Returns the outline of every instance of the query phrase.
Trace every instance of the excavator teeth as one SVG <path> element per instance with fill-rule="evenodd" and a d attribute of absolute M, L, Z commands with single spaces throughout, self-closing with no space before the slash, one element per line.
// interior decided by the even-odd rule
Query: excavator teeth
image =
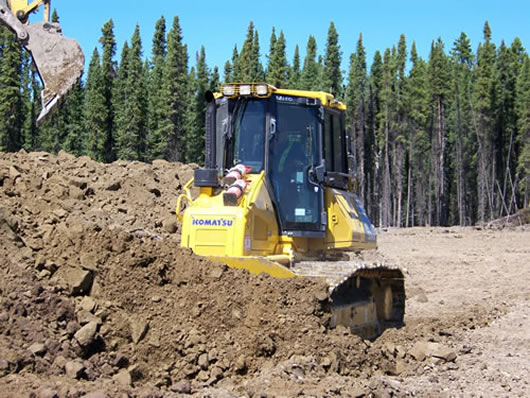
<path fill-rule="evenodd" d="M 41 124 L 54 108 L 59 105 L 80 80 L 84 65 L 84 56 L 79 44 L 76 40 L 63 36 L 59 25 L 55 23 L 38 22 L 26 27 L 30 37 L 24 46 L 31 53 L 36 67 L 44 85 L 41 95 L 42 109 L 37 120 L 37 125 Z"/>

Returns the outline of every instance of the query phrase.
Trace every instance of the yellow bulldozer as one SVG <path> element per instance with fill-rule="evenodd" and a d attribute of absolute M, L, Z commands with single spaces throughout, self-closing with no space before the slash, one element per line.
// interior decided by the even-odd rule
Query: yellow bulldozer
<path fill-rule="evenodd" d="M 37 119 L 37 124 L 41 123 L 65 97 L 72 89 L 81 77 L 84 65 L 84 55 L 77 41 L 63 36 L 59 24 L 50 22 L 50 14 L 51 0 L 34 0 L 30 2 L 26 0 L 0 0 L 0 22 L 15 33 L 17 39 L 31 55 L 44 86 L 41 95 L 42 109 Z M 42 5 L 44 5 L 44 21 L 28 24 L 28 16 L 37 10 Z"/>
<path fill-rule="evenodd" d="M 190 248 L 197 254 L 255 273 L 266 273 L 278 278 L 301 277 L 325 279 L 329 287 L 332 319 L 332 326 L 343 325 L 365 338 L 374 338 L 388 327 L 400 327 L 403 323 L 405 305 L 404 274 L 398 267 L 376 262 L 357 261 L 352 253 L 376 248 L 376 233 L 357 194 L 357 182 L 352 153 L 352 143 L 345 127 L 345 105 L 328 93 L 320 92 L 279 89 L 264 83 L 235 83 L 222 85 L 219 93 L 206 93 L 205 166 L 195 170 L 193 179 L 186 184 L 177 204 L 177 215 L 182 222 L 181 245 Z M 197 188 L 193 197 L 192 185 Z"/>

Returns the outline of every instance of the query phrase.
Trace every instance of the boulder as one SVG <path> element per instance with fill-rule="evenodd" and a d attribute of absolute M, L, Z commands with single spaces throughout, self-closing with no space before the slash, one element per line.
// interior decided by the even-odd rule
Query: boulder
<path fill-rule="evenodd" d="M 65 278 L 70 290 L 71 295 L 81 295 L 86 294 L 89 292 L 93 282 L 93 274 L 91 271 L 80 268 L 70 268 L 66 273 Z"/>
<path fill-rule="evenodd" d="M 74 335 L 74 337 L 81 346 L 85 347 L 91 344 L 94 340 L 96 335 L 98 323 L 92 321 L 88 323 L 78 330 Z"/>

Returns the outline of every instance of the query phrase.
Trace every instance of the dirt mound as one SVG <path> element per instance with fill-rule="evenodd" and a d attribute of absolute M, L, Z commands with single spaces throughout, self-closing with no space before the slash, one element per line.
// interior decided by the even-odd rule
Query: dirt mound
<path fill-rule="evenodd" d="M 380 353 L 366 355 L 369 345 L 343 329 L 328 330 L 327 286 L 310 280 L 278 280 L 266 275 L 254 275 L 200 258 L 178 246 L 178 227 L 174 213 L 176 198 L 193 169 L 189 166 L 158 161 L 152 165 L 124 162 L 105 165 L 61 153 L 57 157 L 44 153 L 18 154 L 2 154 L 0 162 L 0 226 L 8 241 L 1 251 L 7 260 L 2 268 L 2 324 L 0 332 L 7 337 L 0 344 L 2 375 L 33 374 L 96 382 L 107 379 L 124 388 L 148 384 L 154 388 L 196 390 L 222 382 L 232 383 L 252 377 L 268 366 L 297 358 L 308 363 L 315 375 L 334 373 L 353 376 L 371 372 L 370 364 L 379 361 Z"/>
<path fill-rule="evenodd" d="M 499 372 L 488 368 L 487 380 L 480 378 L 489 337 L 486 332 L 496 324 L 502 337 L 505 318 L 511 335 L 528 323 L 525 289 L 528 278 L 528 235 L 523 226 L 506 232 L 489 229 L 434 229 L 388 230 L 382 236 L 383 257 L 411 269 L 407 279 L 408 298 L 405 328 L 387 331 L 374 342 L 364 341 L 343 328 L 329 329 L 327 288 L 322 283 L 303 279 L 281 280 L 229 268 L 194 255 L 179 246 L 179 227 L 174 212 L 179 193 L 192 174 L 193 166 L 157 161 L 151 165 L 135 162 L 118 162 L 106 165 L 64 154 L 22 153 L 0 155 L 0 386 L 1 396 L 72 397 L 112 397 L 117 396 L 168 397 L 186 394 L 218 397 L 251 396 L 443 396 L 449 385 L 464 395 L 468 384 L 465 378 L 459 382 L 470 368 L 484 391 L 525 393 L 520 374 L 526 372 L 514 354 L 507 360 L 498 353 Z M 514 343 L 523 348 L 529 337 L 522 330 Z M 515 307 L 522 315 L 512 315 Z"/>

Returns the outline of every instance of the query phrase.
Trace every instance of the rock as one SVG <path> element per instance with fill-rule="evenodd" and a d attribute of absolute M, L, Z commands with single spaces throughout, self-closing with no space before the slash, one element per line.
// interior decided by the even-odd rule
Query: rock
<path fill-rule="evenodd" d="M 93 274 L 91 271 L 80 268 L 72 268 L 66 272 L 65 278 L 67 283 L 70 288 L 70 293 L 73 295 L 80 295 L 85 294 L 89 292 L 93 282 Z"/>
<path fill-rule="evenodd" d="M 332 363 L 332 360 L 327 356 L 321 359 L 320 365 L 326 369 L 330 367 Z"/>
<path fill-rule="evenodd" d="M 83 269 L 90 271 L 96 271 L 97 269 L 97 260 L 94 254 L 92 253 L 82 253 L 80 257 L 80 264 Z"/>
<path fill-rule="evenodd" d="M 69 188 L 69 197 L 76 200 L 84 200 L 85 198 L 85 191 L 81 189 L 74 186 L 73 186 Z"/>
<path fill-rule="evenodd" d="M 67 361 L 64 356 L 60 355 L 58 355 L 53 362 L 53 365 L 57 367 L 58 369 L 63 370 L 65 369 L 65 364 L 66 366 Z"/>
<path fill-rule="evenodd" d="M 210 375 L 208 371 L 204 370 L 201 370 L 197 376 L 197 380 L 202 382 L 206 382 L 210 379 Z"/>
<path fill-rule="evenodd" d="M 132 384 L 132 378 L 128 370 L 126 369 L 121 369 L 113 378 L 118 384 L 124 387 L 130 387 Z"/>
<path fill-rule="evenodd" d="M 204 353 L 205 354 L 201 354 L 198 359 L 198 366 L 199 366 L 204 370 L 208 369 L 209 360 L 208 358 L 208 354 Z"/>
<path fill-rule="evenodd" d="M 405 370 L 406 372 L 406 364 L 405 362 L 401 360 L 397 360 L 395 363 L 390 366 L 389 367 L 387 373 L 393 376 L 397 376 L 401 375 Z"/>
<path fill-rule="evenodd" d="M 6 360 L 2 358 L 0 358 L 0 377 L 2 377 L 8 374 L 9 372 L 9 362 Z"/>
<path fill-rule="evenodd" d="M 21 176 L 20 169 L 16 166 L 11 166 L 9 169 L 9 177 L 14 181 Z"/>
<path fill-rule="evenodd" d="M 218 265 L 212 266 L 210 273 L 211 277 L 215 279 L 220 279 L 225 271 L 227 267 L 224 265 L 220 264 Z"/>
<path fill-rule="evenodd" d="M 119 181 L 114 181 L 105 188 L 108 191 L 119 191 L 117 190 L 121 189 L 121 182 Z"/>
<path fill-rule="evenodd" d="M 351 397 L 355 398 L 359 398 L 363 397 L 368 396 L 368 395 L 364 389 L 358 386 L 353 386 L 348 388 L 348 393 Z"/>
<path fill-rule="evenodd" d="M 215 379 L 215 380 L 219 380 L 223 378 L 224 377 L 224 373 L 222 369 L 219 367 L 215 366 L 211 371 L 211 377 Z"/>
<path fill-rule="evenodd" d="M 42 387 L 36 392 L 35 397 L 38 398 L 58 398 L 58 395 L 56 391 L 48 387 Z"/>
<path fill-rule="evenodd" d="M 246 359 L 244 355 L 240 355 L 236 361 L 234 365 L 236 372 L 240 373 L 244 373 L 247 369 Z"/>
<path fill-rule="evenodd" d="M 82 308 L 86 311 L 93 313 L 95 309 L 96 305 L 96 303 L 91 297 L 87 296 L 84 296 L 80 303 L 81 308 Z"/>
<path fill-rule="evenodd" d="M 84 365 L 81 362 L 77 361 L 67 361 L 65 365 L 65 372 L 68 377 L 75 379 L 79 379 L 82 375 L 85 369 Z"/>
<path fill-rule="evenodd" d="M 433 357 L 442 359 L 447 362 L 452 362 L 457 358 L 457 354 L 449 348 L 439 343 L 433 342 L 417 342 L 409 352 L 410 355 L 418 361 L 422 361 L 429 357 Z"/>
<path fill-rule="evenodd" d="M 98 326 L 96 322 L 90 322 L 84 326 L 75 333 L 74 337 L 81 346 L 85 347 L 92 343 L 96 335 L 97 329 Z"/>
<path fill-rule="evenodd" d="M 162 226 L 165 231 L 171 234 L 173 234 L 178 231 L 178 226 L 177 221 L 173 218 L 175 217 L 170 217 L 172 218 L 168 218 L 163 221 Z"/>
<path fill-rule="evenodd" d="M 183 394 L 190 394 L 191 392 L 191 383 L 186 380 L 182 380 L 178 382 L 173 384 L 170 388 L 171 391 L 176 393 Z"/>
<path fill-rule="evenodd" d="M 35 355 L 42 356 L 46 353 L 47 350 L 45 344 L 41 343 L 35 343 L 28 347 L 28 350 Z"/>
<path fill-rule="evenodd" d="M 428 350 L 428 343 L 424 342 L 416 342 L 412 348 L 413 349 L 409 350 L 409 355 L 410 355 L 416 360 L 420 362 L 424 361 L 426 359 Z"/>
<path fill-rule="evenodd" d="M 102 324 L 102 319 L 99 317 L 85 310 L 82 310 L 77 313 L 77 319 L 80 325 L 84 325 L 91 322 L 95 322 L 98 326 Z"/>
<path fill-rule="evenodd" d="M 441 344 L 435 343 L 431 343 L 431 356 L 435 357 L 436 358 L 440 358 L 447 362 L 452 362 L 456 360 L 457 356 L 457 355 L 454 351 L 447 347 Z"/>
<path fill-rule="evenodd" d="M 91 392 L 82 396 L 81 398 L 108 398 L 108 397 L 104 392 L 100 391 L 94 391 L 96 392 Z"/>
<path fill-rule="evenodd" d="M 148 330 L 149 325 L 148 321 L 141 319 L 132 319 L 130 322 L 130 332 L 133 343 L 138 344 L 145 336 Z"/>

